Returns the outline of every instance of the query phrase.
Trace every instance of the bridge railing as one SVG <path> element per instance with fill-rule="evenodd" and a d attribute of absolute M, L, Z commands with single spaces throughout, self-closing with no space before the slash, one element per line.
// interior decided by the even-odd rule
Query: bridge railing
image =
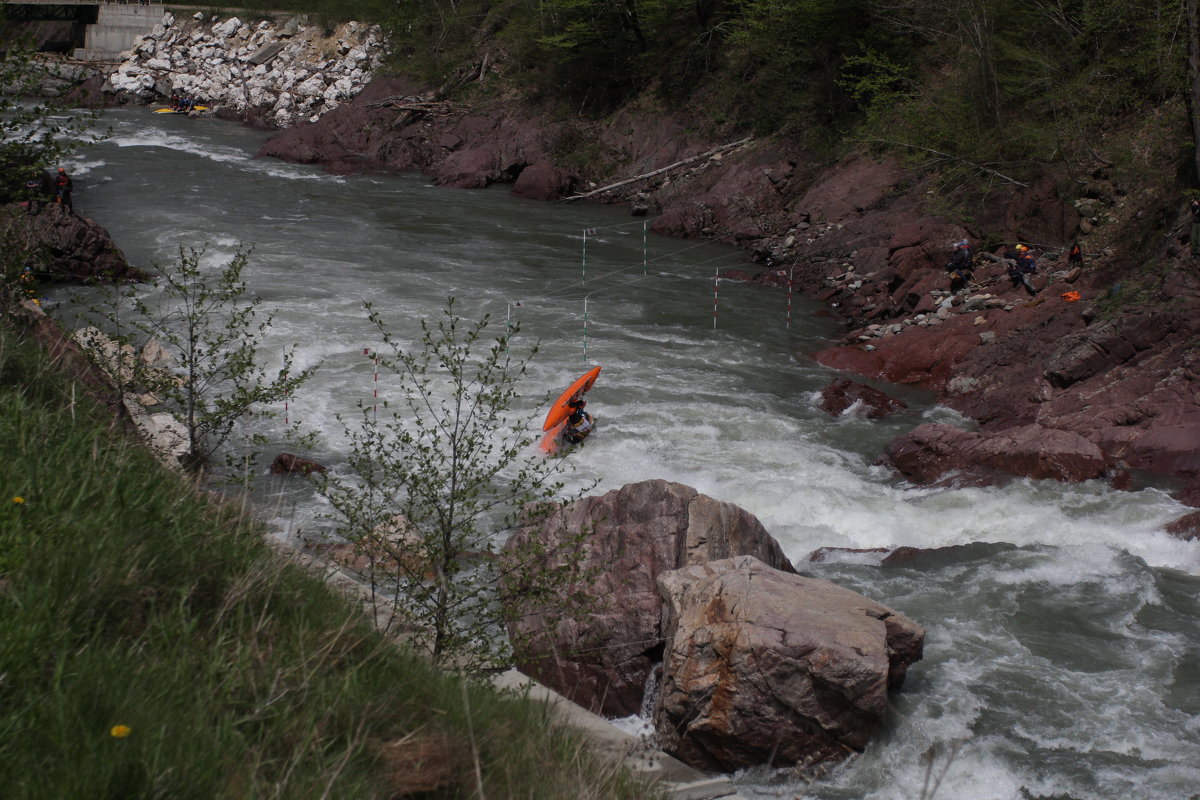
<path fill-rule="evenodd" d="M 105 5 L 164 5 L 163 0 L 1 0 L 0 5 L 90 5 L 94 6 Z"/>

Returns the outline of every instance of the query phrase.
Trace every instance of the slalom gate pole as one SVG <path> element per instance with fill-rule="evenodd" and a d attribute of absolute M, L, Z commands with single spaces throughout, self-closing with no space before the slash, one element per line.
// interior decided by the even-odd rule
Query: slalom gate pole
<path fill-rule="evenodd" d="M 590 293 L 584 297 L 583 320 L 583 338 L 582 342 L 583 360 L 586 365 L 587 362 L 587 332 L 588 310 L 588 300 L 590 297 Z"/>
<path fill-rule="evenodd" d="M 285 427 L 290 424 L 289 412 L 290 390 L 285 393 L 284 399 L 285 413 Z M 286 381 L 288 376 L 286 372 L 282 376 L 283 380 Z"/>
<path fill-rule="evenodd" d="M 373 362 L 373 421 L 377 422 L 378 396 L 378 356 L 377 352 L 373 352 L 368 346 L 362 349 L 364 355 L 372 358 Z"/>
<path fill-rule="evenodd" d="M 648 235 L 648 221 L 643 223 L 643 272 L 644 276 L 648 274 L 648 243 L 647 239 Z"/>
<path fill-rule="evenodd" d="M 588 230 L 584 229 L 582 233 L 581 273 L 581 280 L 586 283 L 586 258 L 587 244 Z"/>
<path fill-rule="evenodd" d="M 713 306 L 713 329 L 716 330 L 717 326 L 718 300 L 719 267 L 716 267 L 714 275 L 714 291 L 713 295 L 714 299 Z"/>
<path fill-rule="evenodd" d="M 787 305 L 786 328 L 790 328 L 790 323 L 792 308 L 793 286 L 794 264 L 789 270 L 789 276 L 787 298 Z"/>

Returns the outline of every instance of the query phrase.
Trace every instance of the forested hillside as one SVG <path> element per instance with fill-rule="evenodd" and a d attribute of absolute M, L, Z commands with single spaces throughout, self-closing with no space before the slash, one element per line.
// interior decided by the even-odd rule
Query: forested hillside
<path fill-rule="evenodd" d="M 782 133 L 833 146 L 880 138 L 895 146 L 931 148 L 978 163 L 1005 167 L 1016 176 L 1050 162 L 1069 160 L 1099 146 L 1103 130 L 1122 117 L 1182 99 L 1187 88 L 1187 17 L 1181 0 L 1072 0 L 1020 3 L 980 0 L 949 4 L 920 0 L 748 0 L 744 2 L 648 0 L 545 0 L 541 2 L 402 0 L 397 5 L 370 0 L 348 3 L 307 0 L 263 2 L 262 6 L 292 6 L 330 19 L 364 18 L 382 23 L 393 35 L 395 67 L 437 81 L 469 62 L 486 60 L 489 79 L 474 90 L 516 92 L 528 98 L 560 103 L 573 113 L 601 115 L 639 96 L 652 97 L 669 108 L 703 108 L 710 126 Z"/>
<path fill-rule="evenodd" d="M 336 3 L 325 0 L 262 1 L 262 7 L 293 7 L 329 21 L 354 18 L 379 22 L 392 34 L 392 69 L 454 90 L 454 99 L 505 99 L 555 108 L 564 116 L 598 119 L 631 102 L 685 115 L 696 132 L 718 140 L 742 133 L 781 135 L 812 151 L 834 158 L 861 146 L 902 155 L 913 165 L 934 169 L 941 179 L 940 200 L 962 215 L 991 187 L 1053 173 L 1065 198 L 1087 195 L 1087 171 L 1100 163 L 1136 185 L 1156 184 L 1176 199 L 1179 170 L 1191 171 L 1193 148 L 1188 120 L 1188 4 L 1179 0 L 1041 0 L 1025 3 L 979 0 L 948 4 L 923 0 L 693 0 L 543 0 L 539 2 L 414 0 Z M 455 75 L 478 74 L 480 78 L 455 84 Z M 595 158 L 590 168 L 602 173 L 603 159 Z"/>

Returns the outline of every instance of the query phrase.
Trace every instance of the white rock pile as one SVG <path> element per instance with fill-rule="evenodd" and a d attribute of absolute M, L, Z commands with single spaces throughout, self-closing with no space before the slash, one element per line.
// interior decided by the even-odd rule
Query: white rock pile
<path fill-rule="evenodd" d="M 295 17 L 284 24 L 269 20 L 247 25 L 235 16 L 219 21 L 198 12 L 189 20 L 180 23 L 169 11 L 153 31 L 134 46 L 127 58 L 108 79 L 105 91 L 133 93 L 148 101 L 176 94 L 195 98 L 198 105 L 261 109 L 268 121 L 282 128 L 304 120 L 313 121 L 361 91 L 384 52 L 384 40 L 378 27 L 348 21 L 328 37 L 322 28 L 300 24 Z"/>

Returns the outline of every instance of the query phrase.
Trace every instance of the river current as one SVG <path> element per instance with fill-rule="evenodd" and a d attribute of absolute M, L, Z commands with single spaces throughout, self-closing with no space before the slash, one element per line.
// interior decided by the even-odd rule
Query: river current
<path fill-rule="evenodd" d="M 837 375 L 807 357 L 838 333 L 818 304 L 772 290 L 713 280 L 716 272 L 743 263 L 732 247 L 654 237 L 622 208 L 521 202 L 501 190 L 447 191 L 416 175 L 330 176 L 316 168 L 253 158 L 266 134 L 221 121 L 119 109 L 101 116 L 112 135 L 70 160 L 77 211 L 107 227 L 132 263 L 141 267 L 171 262 L 181 246 L 206 248 L 205 263 L 215 269 L 243 243 L 254 247 L 245 278 L 276 319 L 260 346 L 270 360 L 294 342 L 299 366 L 320 365 L 315 377 L 279 411 L 320 435 L 313 457 L 336 468 L 346 440 L 333 415 L 388 399 L 388 384 L 364 353 L 381 345 L 362 308 L 370 300 L 400 337 L 414 338 L 420 318 L 434 318 L 450 294 L 463 316 L 520 321 L 519 344 L 541 343 L 520 401 L 530 410 L 597 363 L 604 369 L 588 398 L 599 425 L 586 447 L 574 455 L 573 487 L 598 481 L 597 492 L 653 477 L 678 481 L 755 513 L 800 568 L 894 607 L 927 628 L 925 654 L 894 699 L 888 724 L 864 754 L 811 785 L 783 772 L 755 770 L 734 777 L 745 796 L 871 800 L 930 797 L 946 800 L 1100 799 L 1183 800 L 1200 796 L 1200 545 L 1167 537 L 1161 526 L 1188 511 L 1158 487 L 1117 493 L 1098 481 L 1076 485 L 1020 480 L 989 488 L 918 489 L 872 463 L 888 440 L 925 420 L 970 424 L 922 393 L 885 387 L 910 407 L 888 421 L 869 421 L 852 410 L 836 419 L 817 408 L 818 392 Z M 318 529 L 320 508 L 297 481 L 263 476 L 255 497 L 277 536 L 289 539 Z M 821 562 L 807 563 L 817 548 L 874 549 L 901 546 L 931 550 L 897 566 L 881 566 L 879 553 L 834 552 Z M 68 314 L 65 293 L 53 293 L 47 305 Z"/>

